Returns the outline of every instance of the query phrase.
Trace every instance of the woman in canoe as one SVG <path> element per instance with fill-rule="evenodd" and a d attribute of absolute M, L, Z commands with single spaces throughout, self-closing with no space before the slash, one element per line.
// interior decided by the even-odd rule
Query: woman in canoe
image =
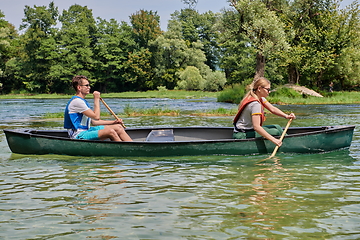
<path fill-rule="evenodd" d="M 294 119 L 297 117 L 292 113 L 288 115 L 278 108 L 269 103 L 266 99 L 270 92 L 270 81 L 263 77 L 261 77 L 254 80 L 250 87 L 250 91 L 245 95 L 240 104 L 238 112 L 233 121 L 234 126 L 234 130 L 233 137 L 237 139 L 242 139 L 258 137 L 263 137 L 269 140 L 279 147 L 282 145 L 282 141 L 274 137 L 282 134 L 283 130 L 279 125 L 274 125 L 262 126 L 264 121 L 265 121 L 264 108 L 268 109 L 272 113 L 281 117 L 288 119 Z"/>
<path fill-rule="evenodd" d="M 109 139 L 113 141 L 133 141 L 121 125 L 122 120 L 109 121 L 100 119 L 100 92 L 96 91 L 93 92 L 94 102 L 94 110 L 91 109 L 88 103 L 85 99 L 86 95 L 90 93 L 90 85 L 87 76 L 79 75 L 72 78 L 72 85 L 76 92 L 76 96 L 73 96 L 69 101 L 66 107 L 65 111 L 64 126 L 68 131 L 70 138 L 90 140 L 102 140 Z M 90 122 L 94 126 L 90 128 Z"/>

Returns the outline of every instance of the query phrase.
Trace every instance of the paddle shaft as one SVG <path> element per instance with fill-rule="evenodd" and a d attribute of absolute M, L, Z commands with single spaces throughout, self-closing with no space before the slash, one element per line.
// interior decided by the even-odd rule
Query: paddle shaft
<path fill-rule="evenodd" d="M 282 141 L 291 123 L 293 119 L 291 118 L 288 122 L 280 138 L 280 141 Z M 273 152 L 270 157 L 270 158 L 274 157 L 279 148 L 279 146 L 276 146 Z"/>
<path fill-rule="evenodd" d="M 106 103 L 101 97 L 100 99 L 101 101 L 108 110 L 115 118 L 116 120 L 120 121 L 120 119 L 118 117 Z M 124 124 L 121 122 L 120 123 L 124 129 L 125 128 L 126 128 Z"/>

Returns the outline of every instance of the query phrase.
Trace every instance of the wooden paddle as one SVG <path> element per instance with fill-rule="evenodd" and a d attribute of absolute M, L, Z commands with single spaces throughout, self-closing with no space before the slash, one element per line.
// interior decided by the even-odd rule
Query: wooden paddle
<path fill-rule="evenodd" d="M 291 123 L 293 119 L 291 118 L 288 122 L 280 138 L 281 142 L 282 141 Z M 273 152 L 269 158 L 270 158 L 274 157 L 279 148 L 279 146 L 276 146 Z"/>
<path fill-rule="evenodd" d="M 116 120 L 120 121 L 120 119 L 118 117 L 106 103 L 101 97 L 100 99 L 101 101 L 112 115 L 114 116 Z M 121 124 L 123 128 L 127 128 L 126 127 L 121 121 L 120 124 Z"/>

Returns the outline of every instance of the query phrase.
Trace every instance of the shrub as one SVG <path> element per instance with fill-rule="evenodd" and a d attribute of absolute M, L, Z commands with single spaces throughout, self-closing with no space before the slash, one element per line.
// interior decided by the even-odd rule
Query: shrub
<path fill-rule="evenodd" d="M 280 97 L 297 98 L 302 96 L 301 93 L 298 92 L 293 89 L 285 87 L 278 87 L 280 88 L 276 88 L 276 90 L 271 92 L 270 95 L 271 97 L 275 98 Z"/>
<path fill-rule="evenodd" d="M 168 89 L 167 90 L 166 86 L 158 86 L 157 89 L 158 91 L 163 92 L 167 91 Z"/>
<path fill-rule="evenodd" d="M 245 95 L 247 93 L 246 84 L 242 83 L 244 84 L 236 84 L 230 87 L 224 89 L 219 95 L 217 99 L 218 102 L 223 102 L 234 103 L 239 104 L 242 99 Z"/>
<path fill-rule="evenodd" d="M 217 91 L 221 90 L 224 86 L 226 82 L 226 80 L 225 73 L 218 71 L 211 71 L 207 74 L 206 79 L 205 86 L 205 90 L 210 91 Z"/>
<path fill-rule="evenodd" d="M 205 86 L 205 81 L 201 75 L 199 69 L 193 66 L 189 66 L 184 70 L 179 72 L 179 76 L 180 80 L 178 83 L 178 89 L 187 90 L 204 90 Z"/>

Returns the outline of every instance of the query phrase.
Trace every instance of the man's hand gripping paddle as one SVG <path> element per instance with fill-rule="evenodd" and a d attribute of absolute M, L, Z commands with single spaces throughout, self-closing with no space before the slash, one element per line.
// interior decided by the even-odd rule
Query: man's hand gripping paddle
<path fill-rule="evenodd" d="M 118 117 L 106 103 L 101 97 L 100 99 L 101 101 L 112 115 L 116 118 L 115 119 L 119 121 L 122 126 L 124 128 L 126 128 L 124 124 L 121 122 L 120 121 L 120 119 Z"/>

